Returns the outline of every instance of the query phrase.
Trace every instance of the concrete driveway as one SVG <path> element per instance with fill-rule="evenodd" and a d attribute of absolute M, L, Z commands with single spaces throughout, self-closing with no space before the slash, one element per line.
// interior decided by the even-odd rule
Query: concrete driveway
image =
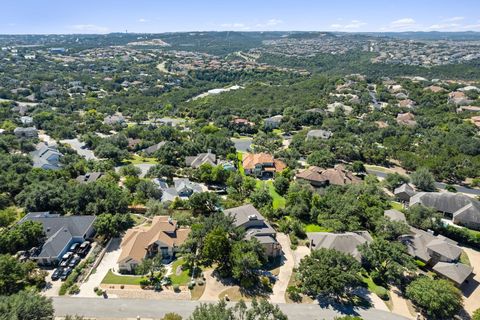
<path fill-rule="evenodd" d="M 94 287 L 99 287 L 103 279 L 106 275 L 110 269 L 117 269 L 117 262 L 121 252 L 120 245 L 121 241 L 120 237 L 112 239 L 107 247 L 106 252 L 102 260 L 96 269 L 95 273 L 92 273 L 85 282 L 81 284 L 80 289 L 80 293 L 75 296 L 82 297 L 98 297 L 94 291 Z"/>
<path fill-rule="evenodd" d="M 59 280 L 53 281 L 51 280 L 51 276 L 55 269 L 51 269 L 53 270 L 45 270 L 49 273 L 48 274 L 46 278 L 46 287 L 42 289 L 41 294 L 47 297 L 51 297 L 58 296 L 58 293 L 62 283 L 63 282 Z"/>
<path fill-rule="evenodd" d="M 476 309 L 480 308 L 480 252 L 467 247 L 460 246 L 465 252 L 468 256 L 470 263 L 473 268 L 473 278 L 469 279 L 468 282 L 464 283 L 461 287 L 462 292 L 465 296 L 464 305 L 464 309 L 471 315 Z"/>
<path fill-rule="evenodd" d="M 291 277 L 295 262 L 294 256 L 292 251 L 290 247 L 290 242 L 289 238 L 286 234 L 282 233 L 277 233 L 277 240 L 280 244 L 283 252 L 282 263 L 278 277 L 278 278 L 273 287 L 273 291 L 269 298 L 272 303 L 286 303 L 285 296 L 286 290 Z"/>

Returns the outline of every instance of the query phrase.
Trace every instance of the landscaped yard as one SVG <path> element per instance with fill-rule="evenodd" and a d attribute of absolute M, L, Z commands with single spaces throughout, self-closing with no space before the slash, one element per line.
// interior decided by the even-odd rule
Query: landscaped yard
<path fill-rule="evenodd" d="M 286 201 L 284 197 L 277 193 L 275 189 L 271 180 L 267 181 L 264 181 L 258 180 L 256 186 L 258 188 L 259 188 L 266 184 L 268 188 L 269 192 L 273 199 L 273 208 L 276 209 L 280 208 L 284 208 L 285 206 Z"/>
<path fill-rule="evenodd" d="M 239 152 L 237 152 L 238 165 L 238 169 L 239 171 L 242 176 L 245 176 L 244 168 L 243 167 L 243 161 L 242 163 L 243 157 L 243 153 Z"/>
<path fill-rule="evenodd" d="M 381 299 L 386 300 L 390 300 L 390 295 L 389 291 L 385 288 L 374 283 L 374 282 L 371 277 L 366 277 L 368 276 L 361 275 L 362 280 L 367 286 L 369 290 L 370 291 L 380 297 Z"/>
<path fill-rule="evenodd" d="M 133 285 L 140 285 L 141 280 L 145 278 L 138 276 L 124 275 L 120 275 L 114 274 L 110 269 L 107 274 L 102 281 L 102 284 L 106 284 Z"/>
<path fill-rule="evenodd" d="M 171 281 L 172 279 L 172 284 L 183 285 L 187 285 L 189 282 L 191 278 L 187 269 L 183 268 L 181 273 L 177 275 L 176 272 L 179 266 L 183 265 L 184 261 L 182 258 L 179 258 L 173 262 L 172 267 L 172 274 L 170 275 Z"/>

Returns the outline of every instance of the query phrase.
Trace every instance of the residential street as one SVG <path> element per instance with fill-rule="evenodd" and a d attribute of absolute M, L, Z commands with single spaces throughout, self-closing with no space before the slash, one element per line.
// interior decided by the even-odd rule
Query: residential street
<path fill-rule="evenodd" d="M 462 291 L 465 296 L 464 307 L 467 312 L 471 313 L 480 307 L 480 252 L 464 246 L 461 246 L 468 256 L 470 263 L 473 268 L 473 274 L 472 279 L 470 279 L 461 286 Z"/>
<path fill-rule="evenodd" d="M 294 257 L 292 251 L 290 247 L 290 241 L 287 235 L 283 233 L 277 233 L 277 240 L 280 244 L 282 248 L 284 254 L 283 259 L 283 263 L 280 268 L 278 279 L 274 285 L 272 294 L 270 296 L 270 301 L 273 303 L 285 303 L 285 295 L 287 287 L 291 277 L 294 266 Z"/>
<path fill-rule="evenodd" d="M 105 318 L 112 319 L 120 319 L 135 318 L 139 315 L 141 319 L 149 318 L 153 318 L 157 319 L 162 317 L 168 312 L 174 312 L 179 314 L 184 317 L 188 317 L 191 313 L 201 302 L 195 301 L 150 300 L 134 299 L 115 299 L 81 298 L 56 297 L 52 299 L 57 316 L 74 315 L 76 314 L 99 319 Z M 332 320 L 336 317 L 341 316 L 346 314 L 357 315 L 366 320 L 404 320 L 409 319 L 402 316 L 381 310 L 371 309 L 365 310 L 348 308 L 340 310 L 329 307 L 321 307 L 316 304 L 278 304 L 282 311 L 292 320 L 298 319 L 319 320 Z"/>

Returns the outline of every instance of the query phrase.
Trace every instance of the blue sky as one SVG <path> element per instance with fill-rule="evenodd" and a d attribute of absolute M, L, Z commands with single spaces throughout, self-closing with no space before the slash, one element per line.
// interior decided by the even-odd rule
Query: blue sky
<path fill-rule="evenodd" d="M 137 32 L 209 31 L 214 30 L 255 31 L 282 30 L 333 31 L 359 32 L 364 31 L 468 31 L 480 31 L 480 0 L 341 0 L 337 1 L 325 0 L 243 0 L 239 1 L 195 0 L 76 0 L 1 0 L 0 7 L 3 14 L 0 20 L 0 33 L 18 34 L 35 33 L 86 33 Z"/>

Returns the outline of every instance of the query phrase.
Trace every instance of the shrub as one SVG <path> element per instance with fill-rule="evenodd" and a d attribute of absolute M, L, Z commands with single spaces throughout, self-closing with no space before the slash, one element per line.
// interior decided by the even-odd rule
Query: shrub
<path fill-rule="evenodd" d="M 197 280 L 197 285 L 202 286 L 204 285 L 204 281 L 203 280 L 199 280 L 198 282 Z"/>
<path fill-rule="evenodd" d="M 178 284 L 174 284 L 173 287 L 174 292 L 178 292 L 176 293 L 180 292 L 180 289 Z"/>
<path fill-rule="evenodd" d="M 267 291 L 272 291 L 272 288 L 271 283 L 269 278 L 265 276 L 261 276 L 263 277 L 260 277 L 260 282 L 262 287 Z"/>
<path fill-rule="evenodd" d="M 286 290 L 289 298 L 290 299 L 295 302 L 301 302 L 302 298 L 300 294 L 300 289 L 297 287 L 293 286 L 289 286 Z"/>
<path fill-rule="evenodd" d="M 103 294 L 103 290 L 98 288 L 97 289 L 96 293 L 98 297 L 99 296 L 102 296 Z"/>
<path fill-rule="evenodd" d="M 382 299 L 382 300 L 387 301 L 390 299 L 387 289 L 381 286 L 377 286 L 375 290 L 374 291 L 375 294 Z"/>
<path fill-rule="evenodd" d="M 148 286 L 150 285 L 150 281 L 147 279 L 142 279 L 139 284 L 141 285 L 139 286 L 143 289 L 144 289 Z"/>
<path fill-rule="evenodd" d="M 120 288 L 123 289 L 124 289 L 124 285 L 121 285 Z"/>
<path fill-rule="evenodd" d="M 194 288 L 195 284 L 195 282 L 193 281 L 188 284 L 188 289 L 191 290 Z"/>
<path fill-rule="evenodd" d="M 71 286 L 68 292 L 69 294 L 74 295 L 80 293 L 80 289 L 78 285 L 76 284 L 75 284 Z"/>

